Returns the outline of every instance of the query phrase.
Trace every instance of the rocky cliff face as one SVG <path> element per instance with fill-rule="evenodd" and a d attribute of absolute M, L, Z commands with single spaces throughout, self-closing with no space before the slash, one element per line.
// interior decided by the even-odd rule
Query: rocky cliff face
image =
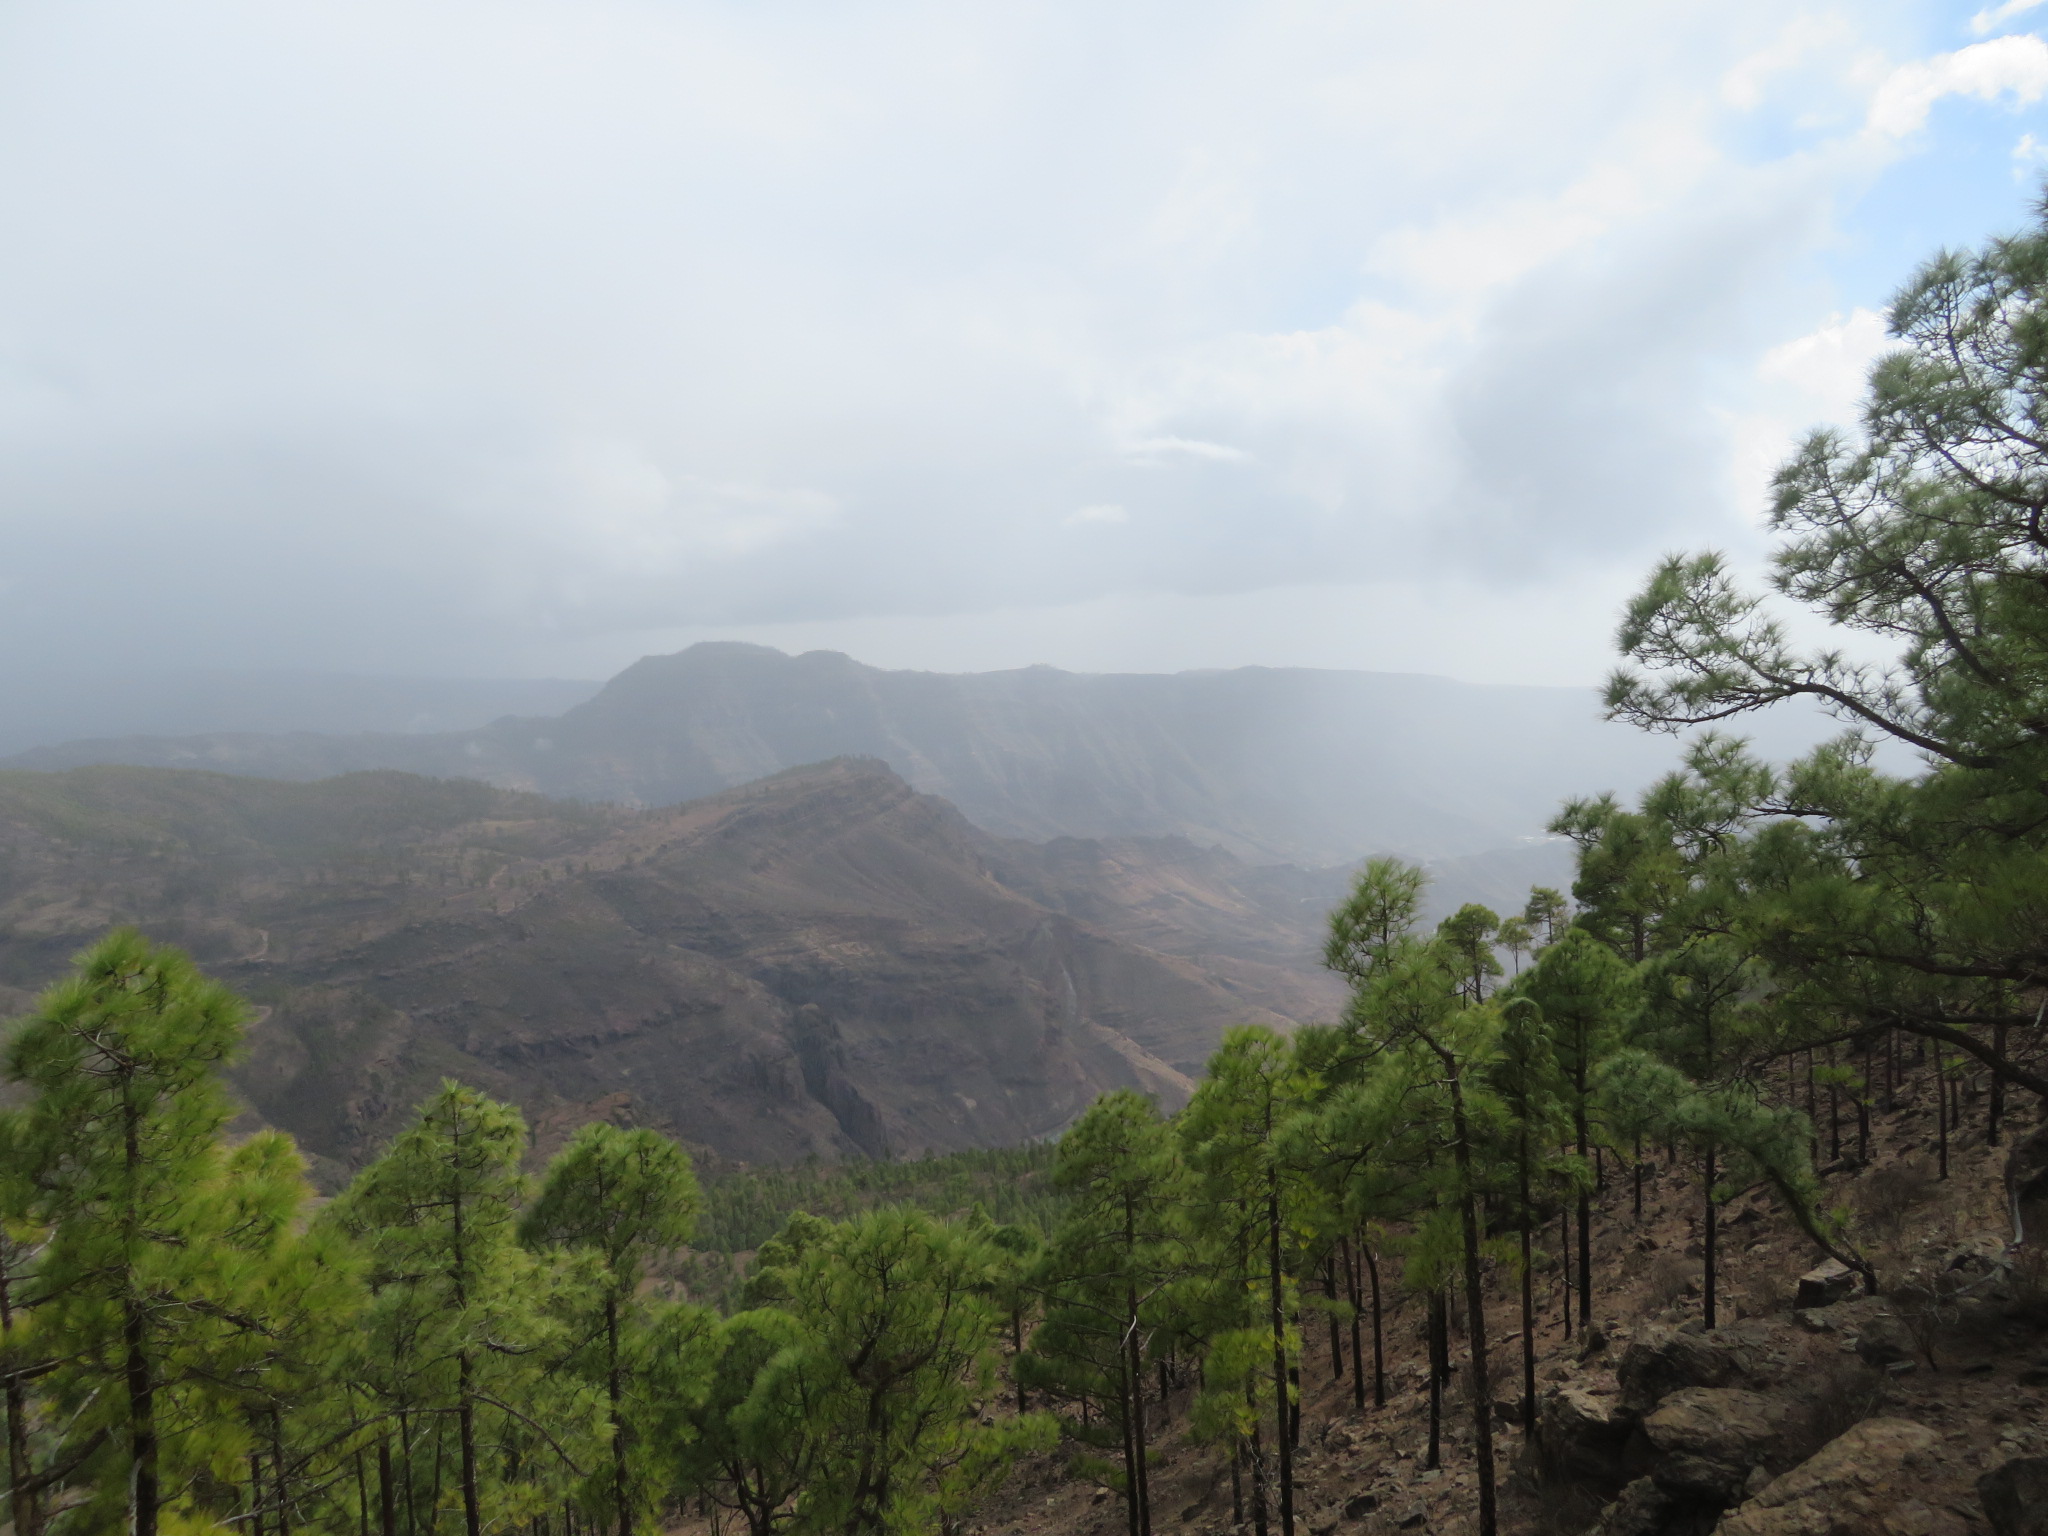
<path fill-rule="evenodd" d="M 386 772 L 297 784 L 164 770 L 110 769 L 0 776 L 0 1002 L 19 1008 L 93 935 L 120 921 L 184 945 L 261 1009 L 237 1081 L 255 1111 L 336 1165 L 370 1154 L 442 1076 L 457 1076 L 520 1103 L 544 1139 L 600 1114 L 657 1126 L 716 1153 L 753 1160 L 1010 1144 L 1057 1130 L 1105 1089 L 1132 1085 L 1177 1105 L 1226 1026 L 1246 1020 L 1277 1024 L 1334 1013 L 1340 994 L 1313 961 L 1323 905 L 1295 878 L 1174 843 L 1068 844 L 1049 850 L 998 842 L 873 760 L 838 760 L 667 809 L 628 812 Z"/>
<path fill-rule="evenodd" d="M 1012 838 L 1183 836 L 1257 861 L 1331 865 L 1386 851 L 1436 858 L 1480 853 L 1538 833 L 1566 795 L 1641 787 L 1674 764 L 1670 742 L 1602 721 L 1590 690 L 1471 686 L 1431 677 L 1263 667 L 1166 675 L 1077 675 L 1046 667 L 966 675 L 877 670 L 830 651 L 792 657 L 764 647 L 719 642 L 635 663 L 588 701 L 556 717 L 505 719 L 479 730 L 428 735 L 221 735 L 75 743 L 24 754 L 15 763 L 45 770 L 106 761 L 192 767 L 297 779 L 375 767 L 471 778 L 552 795 L 643 805 L 675 804 L 795 766 L 855 753 L 884 761 L 917 789 L 947 797 L 979 827 Z"/>

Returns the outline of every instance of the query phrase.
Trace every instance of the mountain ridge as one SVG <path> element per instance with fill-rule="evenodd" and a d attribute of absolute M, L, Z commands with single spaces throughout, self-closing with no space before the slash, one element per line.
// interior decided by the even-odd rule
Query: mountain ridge
<path fill-rule="evenodd" d="M 522 1105 L 544 1146 L 593 1117 L 656 1125 L 726 1159 L 773 1161 L 1010 1144 L 1053 1133 L 1103 1090 L 1132 1086 L 1176 1104 L 1228 1025 L 1334 1016 L 1342 991 L 1315 963 L 1322 906 L 1302 872 L 1271 874 L 1187 845 L 1038 848 L 997 840 L 874 760 L 836 759 L 673 807 L 639 810 L 556 801 L 473 782 L 374 772 L 303 784 L 134 766 L 0 774 L 0 1006 L 19 1011 L 79 946 L 121 921 L 183 946 L 259 1010 L 235 1082 L 260 1120 L 290 1129 L 333 1179 L 376 1148 L 441 1076 L 456 1076 Z"/>
<path fill-rule="evenodd" d="M 464 732 L 348 735 L 235 733 L 77 742 L 20 753 L 4 766 L 53 770 L 107 761 L 306 779 L 377 768 L 483 781 L 554 796 L 646 806 L 680 803 L 805 763 L 852 755 L 881 759 L 919 790 L 944 796 L 983 829 L 1006 838 L 1181 836 L 1257 862 L 1338 865 L 1378 851 L 1441 859 L 1483 853 L 1536 835 L 1566 795 L 1641 787 L 1674 765 L 1671 743 L 1601 720 L 1591 691 L 1468 684 L 1416 674 L 1257 667 L 1171 674 L 1071 673 L 1048 667 L 964 674 L 876 669 L 829 650 L 792 655 L 739 642 L 707 642 L 672 655 L 642 658 L 561 715 L 508 717 Z"/>

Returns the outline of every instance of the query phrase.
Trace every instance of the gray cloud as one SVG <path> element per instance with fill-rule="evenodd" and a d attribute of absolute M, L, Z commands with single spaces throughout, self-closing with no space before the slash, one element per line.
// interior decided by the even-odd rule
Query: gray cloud
<path fill-rule="evenodd" d="M 75 662 L 555 671 L 655 633 L 1085 604 L 1124 594 L 1238 594 L 1305 583 L 1560 580 L 1740 526 L 1726 488 L 1728 378 L 1813 321 L 1813 292 L 1788 275 L 1828 232 L 1824 196 L 1868 173 L 1853 155 L 1748 163 L 1724 149 L 1723 75 L 1781 35 L 1777 3 L 1416 7 L 1053 5 L 998 12 L 917 2 L 766 7 L 639 0 L 51 1 L 0 17 L 0 579 L 0 644 L 60 647 Z M 1865 41 L 1890 46 L 1906 9 L 1863 17 Z M 1847 100 L 1868 87 L 1820 74 L 1805 86 Z"/>

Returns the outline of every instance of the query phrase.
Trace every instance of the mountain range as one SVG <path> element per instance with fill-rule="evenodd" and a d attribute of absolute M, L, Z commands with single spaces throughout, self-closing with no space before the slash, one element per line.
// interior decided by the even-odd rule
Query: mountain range
<path fill-rule="evenodd" d="M 1228 1025 L 1334 1017 L 1343 993 L 1315 959 L 1331 876 L 1256 866 L 1180 839 L 1061 840 L 1039 845 L 995 838 L 873 759 L 841 759 L 789 771 L 681 805 L 642 809 L 555 800 L 472 782 L 368 771 L 303 784 L 180 770 L 115 767 L 0 773 L 0 1009 L 18 1013 L 90 939 L 120 922 L 181 945 L 256 1007 L 247 1054 L 233 1074 L 253 1119 L 292 1130 L 329 1183 L 373 1153 L 442 1077 L 457 1076 L 521 1105 L 543 1149 L 593 1117 L 655 1125 L 718 1157 L 766 1161 L 1010 1144 L 1054 1133 L 1104 1090 L 1128 1085 L 1176 1106 Z"/>
<path fill-rule="evenodd" d="M 826 650 L 791 656 L 760 645 L 709 643 L 635 663 L 590 696 L 551 715 L 511 715 L 475 728 L 439 731 L 216 732 L 93 739 L 43 745 L 9 759 L 10 766 L 51 769 L 114 761 L 306 780 L 370 768 L 469 778 L 553 796 L 647 807 L 681 803 L 793 767 L 853 754 L 882 760 L 918 790 L 944 796 L 983 829 L 1005 838 L 1180 836 L 1257 861 L 1329 866 L 1381 851 L 1442 860 L 1527 845 L 1568 795 L 1640 789 L 1676 762 L 1672 742 L 1603 721 L 1590 690 L 1476 685 L 1417 675 L 1268 668 L 1170 674 L 1077 674 L 1044 667 L 972 675 L 878 669 Z"/>

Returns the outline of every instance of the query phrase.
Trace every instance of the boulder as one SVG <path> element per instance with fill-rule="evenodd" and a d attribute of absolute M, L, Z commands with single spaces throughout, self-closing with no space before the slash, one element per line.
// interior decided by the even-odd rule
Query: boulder
<path fill-rule="evenodd" d="M 2009 1268 L 2008 1245 L 2004 1235 L 1993 1232 L 1980 1232 L 1967 1238 L 1946 1253 L 1943 1260 L 1945 1269 L 1973 1276 L 1989 1277 Z"/>
<path fill-rule="evenodd" d="M 1661 1536 L 1675 1501 L 1647 1476 L 1629 1483 L 1615 1501 L 1606 1508 L 1588 1536 Z"/>
<path fill-rule="evenodd" d="M 1858 1330 L 1855 1347 L 1857 1355 L 1867 1364 L 1876 1368 L 1886 1368 L 1899 1363 L 1910 1363 L 1916 1355 L 1915 1341 L 1903 1321 L 1889 1314 L 1878 1314 L 1866 1319 Z"/>
<path fill-rule="evenodd" d="M 1740 1502 L 1751 1473 L 1784 1451 L 1787 1424 L 1796 1406 L 1787 1399 L 1739 1388 L 1685 1388 L 1669 1395 L 1642 1423 L 1643 1434 L 1655 1454 L 1649 1470 L 1656 1485 L 1674 1498 L 1726 1507 Z"/>
<path fill-rule="evenodd" d="M 1821 1308 L 1847 1299 L 1855 1293 L 1857 1279 L 1855 1272 L 1838 1260 L 1830 1258 L 1799 1277 L 1795 1304 L 1798 1309 Z"/>
<path fill-rule="evenodd" d="M 1620 1404 L 1632 1413 L 1646 1414 L 1671 1393 L 1690 1387 L 1718 1387 L 1732 1385 L 1744 1374 L 1738 1357 L 1718 1336 L 1671 1329 L 1647 1329 L 1627 1346 L 1616 1369 Z"/>
<path fill-rule="evenodd" d="M 1537 1446 L 1541 1476 L 1545 1483 L 1589 1482 L 1613 1489 L 1624 1483 L 1623 1457 L 1629 1441 L 1631 1420 L 1615 1415 L 1611 1401 L 1576 1386 L 1558 1385 L 1544 1389 L 1538 1400 Z"/>
<path fill-rule="evenodd" d="M 2048 1536 L 2048 1457 L 2012 1458 L 1979 1478 L 1976 1488 L 1995 1536 Z"/>
<path fill-rule="evenodd" d="M 1934 1430 L 1908 1419 L 1882 1418 L 1861 1421 L 1805 1462 L 1774 1479 L 1719 1522 L 1714 1536 L 1949 1536 L 1962 1536 L 1963 1523 L 1945 1509 L 1930 1508 L 1921 1497 L 1927 1481 L 1925 1462 L 1939 1438 Z"/>
<path fill-rule="evenodd" d="M 2014 1145 L 2008 1157 L 2004 1173 L 2015 1242 L 2037 1244 L 2048 1242 L 2048 1122 Z"/>

